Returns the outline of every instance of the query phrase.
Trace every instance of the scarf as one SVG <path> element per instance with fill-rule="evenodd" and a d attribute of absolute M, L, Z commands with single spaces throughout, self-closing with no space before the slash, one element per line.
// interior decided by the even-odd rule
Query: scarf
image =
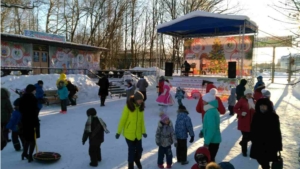
<path fill-rule="evenodd" d="M 205 105 L 203 109 L 204 109 L 205 112 L 210 109 L 215 108 L 209 104 L 208 104 L 206 105 Z"/>
<path fill-rule="evenodd" d="M 87 123 L 86 121 L 85 127 L 85 131 L 89 133 L 93 132 L 91 130 L 92 118 L 97 117 L 97 115 L 93 116 L 88 116 Z M 105 122 L 100 118 L 98 118 L 100 122 L 100 123 L 103 128 L 105 132 L 105 133 L 109 133 L 109 130 L 108 130 Z M 97 125 L 97 127 L 96 130 L 98 127 Z"/>
<path fill-rule="evenodd" d="M 253 99 L 251 97 L 249 100 L 248 98 L 249 109 L 255 109 L 255 105 Z"/>

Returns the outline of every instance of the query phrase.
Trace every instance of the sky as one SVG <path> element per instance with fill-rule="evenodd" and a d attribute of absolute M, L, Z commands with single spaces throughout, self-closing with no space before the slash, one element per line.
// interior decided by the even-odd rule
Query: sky
<path fill-rule="evenodd" d="M 278 36 L 282 36 L 293 35 L 288 29 L 295 31 L 299 25 L 293 25 L 279 22 L 269 17 L 270 16 L 279 20 L 289 21 L 284 16 L 272 8 L 273 4 L 278 4 L 279 0 L 231 0 L 231 2 L 235 3 L 239 2 L 243 9 L 243 10 L 237 14 L 249 16 L 248 17 L 252 20 L 258 25 L 259 29 L 263 31 L 258 33 L 258 36 L 261 37 L 270 36 L 263 33 L 264 32 L 270 33 L 270 34 Z M 268 62 L 272 61 L 272 57 L 273 49 L 271 48 L 260 48 L 255 51 L 257 60 L 258 63 L 264 62 Z M 276 57 L 275 62 L 282 56 L 287 55 L 291 52 L 292 53 L 300 53 L 300 48 L 295 49 L 291 48 L 276 48 Z M 280 0 L 283 2 L 286 0 Z"/>

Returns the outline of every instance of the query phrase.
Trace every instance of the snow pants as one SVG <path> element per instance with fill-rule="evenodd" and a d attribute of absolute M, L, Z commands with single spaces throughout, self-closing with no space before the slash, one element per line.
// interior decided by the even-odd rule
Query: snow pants
<path fill-rule="evenodd" d="M 187 139 L 177 139 L 177 144 L 176 151 L 177 161 L 179 162 L 183 162 L 187 161 Z"/>
<path fill-rule="evenodd" d="M 165 147 L 159 146 L 158 155 L 158 160 L 157 164 L 159 165 L 163 165 L 164 161 L 164 156 L 166 156 L 166 159 L 167 165 L 172 165 L 172 160 L 173 156 L 172 153 L 171 146 Z"/>
<path fill-rule="evenodd" d="M 61 102 L 61 110 L 63 111 L 67 111 L 67 99 L 60 100 Z"/>
<path fill-rule="evenodd" d="M 101 143 L 100 143 L 96 145 L 90 145 L 89 148 L 89 152 L 90 160 L 92 165 L 98 165 L 98 161 L 101 161 L 102 160 L 101 151 Z"/>

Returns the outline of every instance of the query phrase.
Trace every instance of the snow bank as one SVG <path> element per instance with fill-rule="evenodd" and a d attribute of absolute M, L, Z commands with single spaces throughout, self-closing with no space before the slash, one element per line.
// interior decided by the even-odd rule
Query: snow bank
<path fill-rule="evenodd" d="M 294 82 L 299 82 L 299 83 L 296 84 L 293 89 L 293 95 L 300 100 L 300 84 L 299 80 L 300 82 L 300 77 L 299 79 Z"/>
<path fill-rule="evenodd" d="M 16 90 L 16 88 L 20 89 L 24 89 L 29 84 L 36 84 L 38 80 L 42 80 L 44 83 L 43 89 L 46 90 L 55 90 L 57 89 L 56 85 L 56 81 L 59 77 L 61 75 L 57 74 L 49 74 L 45 75 L 38 75 L 16 76 L 6 76 L 1 78 L 1 87 L 3 87 L 9 89 L 11 93 L 11 101 L 13 101 L 20 96 L 18 95 L 11 90 Z M 67 78 L 75 85 L 79 88 L 79 92 L 77 93 L 78 97 L 78 102 L 80 103 L 99 99 L 98 94 L 99 86 L 97 86 L 95 82 L 87 76 L 85 75 L 80 74 L 77 74 L 73 75 L 67 75 Z"/>

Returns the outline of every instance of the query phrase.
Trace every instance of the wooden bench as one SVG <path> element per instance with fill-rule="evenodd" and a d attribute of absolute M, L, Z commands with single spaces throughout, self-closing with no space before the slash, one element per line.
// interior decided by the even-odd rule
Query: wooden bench
<path fill-rule="evenodd" d="M 109 91 L 110 95 L 111 99 L 113 95 L 115 95 L 119 96 L 120 99 L 124 94 L 126 97 L 126 93 L 125 89 L 123 89 L 118 86 L 111 86 L 113 85 L 109 86 L 108 93 Z"/>
<path fill-rule="evenodd" d="M 45 97 L 44 95 L 45 103 L 48 107 L 50 104 L 59 104 L 60 102 L 59 95 L 58 97 L 57 91 L 59 90 L 46 90 L 44 91 Z M 77 95 L 74 95 L 74 96 L 75 101 L 78 97 Z"/>

